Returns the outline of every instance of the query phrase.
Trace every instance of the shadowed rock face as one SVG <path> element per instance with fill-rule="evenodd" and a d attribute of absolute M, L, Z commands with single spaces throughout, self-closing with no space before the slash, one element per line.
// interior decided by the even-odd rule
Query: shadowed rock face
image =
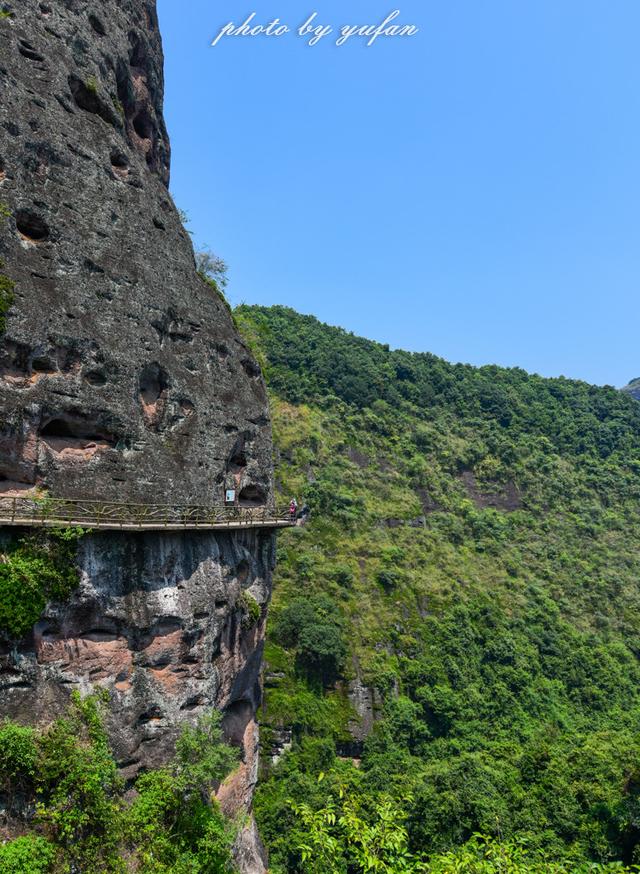
<path fill-rule="evenodd" d="M 2 271 L 15 282 L 15 299 L 0 346 L 0 494 L 40 485 L 59 496 L 200 503 L 222 501 L 225 486 L 236 488 L 251 503 L 263 503 L 271 494 L 271 450 L 266 395 L 260 371 L 234 329 L 230 315 L 214 291 L 196 274 L 191 243 L 168 193 L 169 145 L 162 114 L 163 87 L 162 52 L 154 3 L 143 0 L 67 0 L 53 4 L 24 0 L 9 5 L 15 18 L 0 21 L 0 196 L 12 217 L 0 220 L 0 258 L 6 263 Z"/>
<path fill-rule="evenodd" d="M 228 309 L 196 272 L 191 244 L 167 190 L 170 150 L 162 114 L 163 58 L 154 1 L 148 0 L 17 0 L 2 4 L 14 17 L 0 20 L 0 202 L 9 209 L 8 221 L 0 208 L 0 271 L 15 281 L 14 300 L 0 338 L 0 494 L 22 494 L 40 486 L 54 496 L 170 503 L 222 501 L 225 488 L 234 487 L 246 505 L 264 504 L 272 497 L 271 435 L 266 394 L 261 372 L 236 332 Z M 257 732 L 254 716 L 260 693 L 260 662 L 274 551 L 273 534 L 256 532 L 86 536 L 79 551 L 80 586 L 68 604 L 50 604 L 31 635 L 21 642 L 0 640 L 0 716 L 45 723 L 64 710 L 71 690 L 107 687 L 111 696 L 109 729 L 115 755 L 126 777 L 168 759 L 179 727 L 214 706 L 224 710 L 228 736 L 245 751 L 238 775 L 225 786 L 221 803 L 229 812 L 249 806 L 257 772 Z M 241 870 L 261 871 L 256 833 L 249 827 L 240 839 Z M 251 627 L 240 593 L 247 592 L 262 606 L 261 620 Z"/>
<path fill-rule="evenodd" d="M 6 642 L 0 649 L 1 714 L 23 722 L 47 722 L 66 709 L 71 689 L 89 692 L 96 686 L 110 691 L 110 734 L 114 754 L 125 776 L 132 776 L 141 767 L 157 766 L 171 756 L 176 733 L 183 719 L 194 720 L 214 707 L 224 710 L 228 738 L 241 747 L 261 696 L 259 677 L 265 619 L 274 557 L 272 535 L 253 531 L 240 533 L 146 534 L 135 536 L 114 533 L 89 536 L 82 541 L 79 558 L 82 571 L 79 588 L 67 604 L 49 604 L 30 638 L 18 644 Z M 249 596 L 261 606 L 261 617 L 257 622 L 249 617 L 243 602 Z"/>

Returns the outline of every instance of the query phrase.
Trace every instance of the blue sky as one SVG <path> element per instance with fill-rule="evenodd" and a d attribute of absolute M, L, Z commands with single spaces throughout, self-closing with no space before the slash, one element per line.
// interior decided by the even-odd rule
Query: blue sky
<path fill-rule="evenodd" d="M 414 0 L 395 5 L 369 0 L 314 0 L 308 5 L 288 0 L 191 0 L 185 3 L 158 0 L 166 57 L 166 115 L 173 146 L 172 192 L 178 205 L 189 213 L 196 246 L 207 245 L 229 262 L 231 303 L 285 304 L 394 347 L 433 352 L 453 361 L 518 365 L 535 372 L 619 385 L 639 375 L 640 193 L 640 4 L 635 0 Z M 242 23 L 251 11 L 263 25 L 278 17 L 295 30 L 314 10 L 322 24 L 378 24 L 395 8 L 402 10 L 397 22 L 417 25 L 421 32 L 410 38 L 381 39 L 369 49 L 359 40 L 337 48 L 334 33 L 312 48 L 293 33 L 282 37 L 225 38 L 213 49 L 209 43 L 226 22 Z"/>

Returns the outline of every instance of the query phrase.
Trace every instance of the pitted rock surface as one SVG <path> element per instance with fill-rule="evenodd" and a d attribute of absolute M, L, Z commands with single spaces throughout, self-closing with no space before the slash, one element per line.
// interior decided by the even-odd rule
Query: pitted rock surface
<path fill-rule="evenodd" d="M 265 503 L 271 496 L 271 441 L 266 392 L 260 371 L 235 329 L 226 306 L 196 272 L 191 242 L 167 190 L 170 148 L 163 118 L 163 56 L 154 1 L 148 0 L 68 0 L 52 3 L 24 0 L 3 4 L 14 16 L 0 20 L 0 199 L 10 218 L 0 217 L 0 270 L 15 282 L 15 298 L 0 345 L 0 494 L 19 494 L 39 485 L 58 497 L 202 504 L 223 501 L 225 487 L 234 488 L 246 505 Z"/>
<path fill-rule="evenodd" d="M 46 723 L 65 711 L 72 688 L 87 693 L 100 686 L 110 692 L 109 732 L 114 753 L 125 777 L 165 761 L 172 755 L 173 742 L 182 720 L 193 721 L 214 707 L 225 711 L 226 736 L 246 752 L 242 781 L 253 766 L 254 744 L 244 745 L 261 697 L 260 674 L 265 616 L 270 593 L 274 554 L 272 534 L 253 531 L 240 533 L 126 534 L 103 534 L 84 537 L 80 550 L 81 581 L 78 589 L 67 604 L 49 604 L 29 640 L 0 647 L 1 715 L 27 723 Z M 261 608 L 261 618 L 254 623 L 248 615 L 241 596 L 254 598 Z M 250 791 L 242 800 L 250 803 Z"/>
<path fill-rule="evenodd" d="M 29 494 L 39 488 L 56 497 L 160 503 L 219 503 L 231 487 L 246 506 L 266 504 L 272 497 L 272 451 L 267 395 L 260 370 L 237 332 L 225 303 L 196 273 L 192 245 L 168 192 L 170 147 L 163 119 L 163 55 L 153 0 L 15 0 L 1 4 L 13 17 L 0 19 L 0 261 L 0 272 L 15 281 L 15 299 L 0 330 L 0 495 Z M 227 812 L 248 811 L 257 774 L 257 709 L 264 628 L 274 557 L 274 534 L 255 530 L 232 533 L 88 534 L 82 541 L 79 556 L 80 586 L 67 604 L 50 604 L 31 635 L 19 642 L 0 638 L 0 716 L 45 725 L 66 709 L 71 690 L 109 690 L 108 730 L 116 758 L 125 777 L 168 760 L 182 721 L 193 721 L 213 706 L 223 710 L 227 737 L 243 748 L 243 764 L 220 791 Z M 238 839 L 238 865 L 242 872 L 264 871 L 259 840 L 250 821 Z M 257 624 L 245 609 L 248 596 L 262 608 Z"/>

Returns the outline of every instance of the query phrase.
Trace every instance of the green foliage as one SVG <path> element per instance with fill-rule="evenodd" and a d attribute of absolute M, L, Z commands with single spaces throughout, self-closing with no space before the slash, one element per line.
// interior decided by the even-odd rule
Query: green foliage
<path fill-rule="evenodd" d="M 261 617 L 261 607 L 251 593 L 245 590 L 241 594 L 238 600 L 238 605 L 242 613 L 241 625 L 246 630 L 254 627 L 259 621 Z"/>
<path fill-rule="evenodd" d="M 224 260 L 208 249 L 195 252 L 196 267 L 199 274 L 206 280 L 210 280 L 219 291 L 225 289 L 229 282 L 228 275 L 228 265 Z"/>
<path fill-rule="evenodd" d="M 125 111 L 124 107 L 122 103 L 117 96 L 111 95 L 112 104 L 123 121 L 125 118 Z"/>
<path fill-rule="evenodd" d="M 56 858 L 56 850 L 54 846 L 43 838 L 31 836 L 18 838 L 4 845 L 0 845 L 0 870 L 5 874 L 50 874 Z"/>
<path fill-rule="evenodd" d="M 278 643 L 295 651 L 297 665 L 301 673 L 310 680 L 317 680 L 325 686 L 330 686 L 335 682 L 343 666 L 346 654 L 343 630 L 343 621 L 337 606 L 325 595 L 319 595 L 309 599 L 299 598 L 292 601 L 279 613 L 274 623 L 273 636 Z"/>
<path fill-rule="evenodd" d="M 75 561 L 77 542 L 83 532 L 77 529 L 69 530 L 55 530 L 28 535 L 11 543 L 0 556 L 0 632 L 17 639 L 27 634 L 39 618 L 48 600 L 65 601 L 76 587 L 78 582 Z"/>
<path fill-rule="evenodd" d="M 87 79 L 85 84 L 88 91 L 95 96 L 98 92 L 98 82 L 95 76 L 92 76 Z"/>
<path fill-rule="evenodd" d="M 32 791 L 35 785 L 35 780 L 38 761 L 38 750 L 33 730 L 10 722 L 6 722 L 0 725 L 0 791 L 7 800 L 7 808 L 13 812 L 16 796 L 22 797 Z"/>
<path fill-rule="evenodd" d="M 47 835 L 55 844 L 63 849 L 66 857 L 72 865 L 88 873 L 117 870 L 118 866 L 115 860 L 119 835 L 120 797 L 123 787 L 109 750 L 106 734 L 102 726 L 96 698 L 81 699 L 78 693 L 74 692 L 68 717 L 58 719 L 39 739 L 39 759 L 36 785 L 38 797 L 38 817 Z"/>
<path fill-rule="evenodd" d="M 391 798 L 401 814 L 409 852 L 440 871 L 579 871 L 612 863 L 640 863 L 640 632 L 640 553 L 640 404 L 624 393 L 563 379 L 548 380 L 517 370 L 451 365 L 433 356 L 395 352 L 283 308 L 240 307 L 236 316 L 260 358 L 270 387 L 281 499 L 295 495 L 312 509 L 309 524 L 281 537 L 266 660 L 268 673 L 262 732 L 293 729 L 293 749 L 274 766 L 265 761 L 255 809 L 276 873 L 302 871 L 299 848 L 306 834 L 286 803 L 290 800 L 318 816 L 345 781 L 353 786 L 359 808 L 370 817 L 383 798 Z M 330 603 L 345 647 L 325 683 L 313 681 L 300 657 L 306 629 L 317 629 L 323 619 L 312 607 L 318 598 Z M 362 747 L 344 742 L 344 729 L 354 716 L 334 708 L 347 680 L 357 678 L 376 702 L 376 727 Z M 331 646 L 331 634 L 310 635 L 309 646 Z M 310 756 L 310 734 L 318 756 Z M 336 837 L 344 854 L 344 835 Z"/>
<path fill-rule="evenodd" d="M 6 330 L 6 317 L 9 310 L 13 304 L 15 299 L 14 291 L 15 283 L 7 276 L 0 272 L 0 335 Z M 0 217 L 11 215 L 3 212 L 3 204 L 0 203 Z M 0 271 L 4 266 L 4 262 L 0 258 Z"/>
<path fill-rule="evenodd" d="M 123 780 L 119 779 L 103 725 L 100 697 L 83 698 L 73 692 L 69 712 L 41 733 L 6 722 L 0 729 L 0 792 L 8 800 L 7 809 L 13 816 L 36 801 L 36 819 L 30 824 L 33 832 L 0 848 L 1 870 L 29 873 L 81 871 L 85 874 L 126 871 L 125 856 L 141 874 L 219 874 L 232 870 L 230 851 L 234 836 L 232 827 L 225 821 L 212 797 L 212 790 L 237 763 L 237 753 L 222 742 L 219 713 L 201 719 L 196 726 L 185 726 L 177 742 L 175 760 L 163 769 L 142 774 L 135 783 L 136 797 L 130 805 L 125 801 Z"/>

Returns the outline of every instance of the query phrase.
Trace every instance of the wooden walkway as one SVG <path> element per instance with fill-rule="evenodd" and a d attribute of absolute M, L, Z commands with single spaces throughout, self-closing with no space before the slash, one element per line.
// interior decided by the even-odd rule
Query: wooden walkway
<path fill-rule="evenodd" d="M 0 497 L 0 526 L 55 528 L 77 527 L 100 530 L 147 531 L 215 530 L 274 529 L 292 527 L 295 523 L 290 514 L 288 508 L 280 509 L 265 506 L 245 508 L 233 505 L 210 506 L 147 504 L 108 502 L 44 498 L 44 499 Z"/>

